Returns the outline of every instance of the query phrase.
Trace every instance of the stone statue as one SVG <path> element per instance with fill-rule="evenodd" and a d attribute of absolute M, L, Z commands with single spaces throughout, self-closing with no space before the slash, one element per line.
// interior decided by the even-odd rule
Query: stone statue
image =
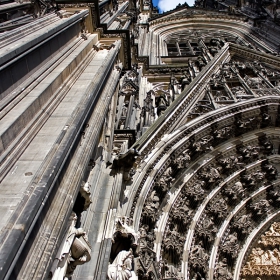
<path fill-rule="evenodd" d="M 213 217 L 208 217 L 206 216 L 199 221 L 197 225 L 197 232 L 199 236 L 208 238 L 208 241 L 212 241 L 217 231 L 217 227 L 215 226 L 213 221 Z"/>
<path fill-rule="evenodd" d="M 188 149 L 185 151 L 177 157 L 174 159 L 174 163 L 177 167 L 179 169 L 186 168 L 191 160 L 191 158 L 189 154 L 189 150 Z"/>
<path fill-rule="evenodd" d="M 226 202 L 224 198 L 218 196 L 218 197 L 212 200 L 208 207 L 208 211 L 213 214 L 220 218 L 225 217 L 223 216 L 227 215 L 228 207 Z"/>
<path fill-rule="evenodd" d="M 225 193 L 233 199 L 235 200 L 239 198 L 239 197 L 243 198 L 245 194 L 244 193 L 245 191 L 241 182 L 237 181 L 239 182 L 234 182 L 236 183 L 232 186 L 230 186 L 225 189 Z"/>
<path fill-rule="evenodd" d="M 85 263 L 90 261 L 91 257 L 91 248 L 87 236 L 86 232 L 81 228 L 77 228 L 75 227 L 77 220 L 77 216 L 73 211 L 70 218 L 70 226 L 64 243 L 60 249 L 58 255 L 55 260 L 51 269 L 50 275 L 52 275 L 52 280 L 63 280 L 65 276 L 71 277 L 77 265 L 81 265 Z"/>
<path fill-rule="evenodd" d="M 107 273 L 109 280 L 127 280 L 132 278 L 133 274 L 132 275 L 132 271 L 133 253 L 131 248 L 128 252 L 124 250 L 119 252 L 115 259 L 114 259 L 113 263 L 108 266 L 108 273 Z"/>
<path fill-rule="evenodd" d="M 222 166 L 225 171 L 231 170 L 235 168 L 238 168 L 243 165 L 236 156 L 228 156 L 230 157 L 223 158 L 218 160 L 218 163 Z"/>
<path fill-rule="evenodd" d="M 202 246 L 202 241 L 201 241 L 196 245 L 194 245 L 191 251 L 190 260 L 192 267 L 201 269 L 204 271 L 206 270 L 208 261 L 209 260 L 209 256 L 205 251 L 205 250 Z"/>
<path fill-rule="evenodd" d="M 252 229 L 251 214 L 247 214 L 249 215 L 242 215 L 236 219 L 233 223 L 233 227 L 242 231 L 243 234 L 248 234 Z"/>
<path fill-rule="evenodd" d="M 252 211 L 253 209 L 254 214 L 259 216 L 260 215 L 266 214 L 269 210 L 269 206 L 270 206 L 269 202 L 265 199 L 263 199 L 259 201 L 252 205 L 251 206 Z"/>
<path fill-rule="evenodd" d="M 172 175 L 173 173 L 172 167 L 170 165 L 170 168 L 169 166 L 158 180 L 156 183 L 156 187 L 157 186 L 164 192 L 168 191 L 169 188 L 171 183 L 175 180 Z"/>
<path fill-rule="evenodd" d="M 211 165 L 206 168 L 202 168 L 204 169 L 199 173 L 200 180 L 201 179 L 209 183 L 213 183 L 218 181 L 221 177 L 220 171 L 222 170 L 222 167 L 218 166 Z"/>
<path fill-rule="evenodd" d="M 189 187 L 186 192 L 188 195 L 192 197 L 194 201 L 199 201 L 203 200 L 204 196 L 204 191 L 203 187 L 205 187 L 206 183 L 203 181 L 198 180 L 194 185 Z"/>
<path fill-rule="evenodd" d="M 239 247 L 237 233 L 235 232 L 229 235 L 228 235 L 221 248 L 222 251 L 226 253 L 231 254 L 232 257 L 236 257 Z"/>
<path fill-rule="evenodd" d="M 223 260 L 217 263 L 215 271 L 215 279 L 220 280 L 232 280 L 233 276 L 232 275 L 228 270 L 227 265 L 227 260 L 225 257 Z"/>
<path fill-rule="evenodd" d="M 272 180 L 276 179 L 278 171 L 277 170 L 274 166 L 270 164 L 266 164 L 266 166 L 265 164 L 263 168 L 266 172 L 266 176 L 271 180 Z"/>
<path fill-rule="evenodd" d="M 87 210 L 89 206 L 92 202 L 90 195 L 91 195 L 90 189 L 91 185 L 87 182 L 82 182 L 81 188 L 80 189 L 80 193 L 81 195 L 85 200 L 83 211 Z"/>
<path fill-rule="evenodd" d="M 231 137 L 232 135 L 232 127 L 225 127 L 218 130 L 215 130 L 214 133 L 215 139 L 227 139 Z"/>
<path fill-rule="evenodd" d="M 147 212 L 152 212 L 157 211 L 160 205 L 159 201 L 160 201 L 159 197 L 156 195 L 156 191 L 152 191 L 150 197 L 147 199 L 147 203 L 144 210 L 147 210 Z"/>
<path fill-rule="evenodd" d="M 161 94 L 163 95 L 160 95 L 157 101 L 157 115 L 159 116 L 164 112 L 169 105 L 169 103 L 167 99 L 166 98 L 165 94 Z"/>
<path fill-rule="evenodd" d="M 211 143 L 213 139 L 213 136 L 207 135 L 209 136 L 205 136 L 201 138 L 201 140 L 194 143 L 193 146 L 194 147 L 195 151 L 200 152 L 204 152 L 212 149 Z"/>
<path fill-rule="evenodd" d="M 127 110 L 127 104 L 123 104 L 122 109 L 121 117 L 122 115 L 122 117 L 126 117 L 127 113 L 128 108 Z"/>

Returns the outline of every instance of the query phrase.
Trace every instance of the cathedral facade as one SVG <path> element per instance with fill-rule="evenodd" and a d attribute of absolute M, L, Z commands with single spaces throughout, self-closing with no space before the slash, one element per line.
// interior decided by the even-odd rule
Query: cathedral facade
<path fill-rule="evenodd" d="M 174 10 L 160 14 L 150 0 L 92 0 L 88 2 L 76 0 L 0 2 L 0 149 L 1 153 L 0 184 L 0 279 L 97 280 L 274 280 L 280 277 L 280 129 L 280 10 L 278 1 L 197 0 L 194 6 L 178 5 Z"/>

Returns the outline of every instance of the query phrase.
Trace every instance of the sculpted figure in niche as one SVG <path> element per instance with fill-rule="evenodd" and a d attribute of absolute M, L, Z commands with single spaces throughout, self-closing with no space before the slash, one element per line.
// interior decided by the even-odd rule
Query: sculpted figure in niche
<path fill-rule="evenodd" d="M 191 220 L 192 214 L 193 216 L 193 211 L 187 206 L 189 205 L 188 201 L 184 202 L 183 200 L 183 202 L 173 209 L 172 213 L 173 219 L 179 220 L 179 221 L 185 225 L 187 225 Z"/>
<path fill-rule="evenodd" d="M 156 194 L 156 191 L 152 191 L 151 195 L 150 196 L 147 200 L 147 204 L 145 208 L 152 211 L 158 210 L 160 204 L 159 202 L 159 198 Z"/>
<path fill-rule="evenodd" d="M 229 170 L 233 170 L 231 169 L 236 168 L 243 165 L 243 163 L 240 163 L 238 158 L 234 156 L 230 156 L 222 159 L 219 159 L 218 162 L 224 169 Z"/>
<path fill-rule="evenodd" d="M 148 225 L 144 225 L 139 229 L 140 233 L 140 248 L 144 248 L 147 247 L 151 248 L 153 247 L 154 237 L 154 230 L 149 231 L 149 227 Z"/>
<path fill-rule="evenodd" d="M 222 261 L 218 262 L 215 268 L 215 279 L 220 280 L 231 280 L 233 279 L 233 275 L 228 271 L 227 266 L 227 260 L 225 257 Z"/>
<path fill-rule="evenodd" d="M 262 215 L 268 212 L 269 211 L 269 207 L 270 205 L 268 201 L 264 199 L 263 199 L 258 202 L 252 205 L 251 208 L 257 216 L 258 215 Z"/>
<path fill-rule="evenodd" d="M 156 186 L 160 187 L 161 191 L 165 191 L 164 192 L 168 191 L 169 188 L 171 183 L 175 180 L 172 176 L 173 172 L 172 167 L 168 167 L 166 170 L 158 180 L 156 183 Z"/>
<path fill-rule="evenodd" d="M 239 150 L 239 151 L 243 158 L 243 160 L 247 161 L 250 160 L 257 158 L 258 158 L 260 150 L 260 148 L 256 146 L 247 145 L 249 146 L 245 147 L 241 147 Z"/>
<path fill-rule="evenodd" d="M 239 198 L 237 197 L 241 197 L 243 198 L 245 194 L 244 193 L 245 191 L 241 182 L 237 181 L 239 182 L 237 182 L 232 186 L 228 187 L 225 189 L 225 193 L 230 196 L 231 196 L 231 198 L 235 200 Z"/>
<path fill-rule="evenodd" d="M 169 103 L 165 95 L 166 94 L 162 94 L 158 97 L 157 104 L 157 115 L 160 116 L 162 115 L 163 111 L 167 110 L 166 109 L 169 105 Z"/>
<path fill-rule="evenodd" d="M 209 255 L 204 251 L 206 250 L 202 247 L 202 243 L 201 241 L 196 245 L 194 245 L 191 251 L 190 259 L 191 265 L 195 268 L 199 268 L 203 270 L 204 272 L 207 268 L 207 263 L 209 259 Z"/>
<path fill-rule="evenodd" d="M 213 237 L 216 232 L 217 232 L 217 228 L 214 225 L 213 218 L 211 217 L 205 217 L 203 220 L 198 223 L 197 228 L 197 232 L 199 236 L 206 237 L 210 240 L 209 241 L 213 240 Z"/>
<path fill-rule="evenodd" d="M 175 158 L 174 163 L 177 167 L 179 169 L 185 168 L 189 165 L 188 164 L 191 160 L 191 158 L 189 154 L 189 150 L 188 149 L 185 151 L 177 157 Z"/>
<path fill-rule="evenodd" d="M 201 152 L 213 149 L 211 145 L 211 141 L 213 140 L 213 136 L 212 136 L 208 135 L 210 136 L 205 136 L 201 138 L 201 140 L 194 143 L 193 146 L 197 152 Z"/>
<path fill-rule="evenodd" d="M 201 171 L 199 175 L 201 179 L 205 180 L 207 182 L 211 183 L 216 182 L 221 178 L 220 171 L 223 168 L 221 167 L 217 167 L 211 166 L 207 168 L 205 168 Z"/>
<path fill-rule="evenodd" d="M 91 194 L 90 190 L 91 186 L 88 182 L 82 182 L 82 184 L 80 190 L 81 195 L 85 200 L 83 211 L 87 210 L 90 204 L 92 203 L 90 195 L 91 195 Z"/>
<path fill-rule="evenodd" d="M 219 129 L 221 130 L 216 130 L 214 131 L 214 135 L 216 139 L 226 139 L 230 137 L 231 137 L 232 133 L 232 128 L 230 127 L 225 127 L 223 128 Z"/>
<path fill-rule="evenodd" d="M 191 78 L 190 74 L 186 71 L 185 72 L 184 70 L 183 75 L 180 80 L 181 81 L 182 89 L 183 91 L 186 86 L 187 85 L 190 83 L 191 79 Z"/>
<path fill-rule="evenodd" d="M 204 197 L 204 191 L 203 187 L 207 184 L 203 181 L 197 181 L 197 183 L 192 186 L 189 187 L 186 192 L 187 192 L 188 195 L 192 197 L 195 201 L 199 201 L 203 199 Z"/>
<path fill-rule="evenodd" d="M 108 266 L 108 276 L 109 280 L 123 280 L 134 279 L 132 278 L 133 274 L 132 271 L 133 253 L 131 249 L 129 251 L 125 251 L 125 250 L 119 252 L 115 259 L 114 259 L 113 263 Z"/>
<path fill-rule="evenodd" d="M 244 119 L 246 120 L 240 119 L 237 121 L 237 127 L 240 129 L 244 129 L 242 130 L 255 128 L 256 123 L 256 119 L 253 117 L 254 118 Z"/>
<path fill-rule="evenodd" d="M 263 173 L 258 170 L 254 173 L 246 175 L 242 175 L 241 178 L 243 183 L 244 182 L 247 188 L 252 187 L 258 184 L 263 182 L 265 178 L 265 174 Z"/>
<path fill-rule="evenodd" d="M 216 215 L 221 218 L 227 215 L 227 209 L 228 209 L 226 201 L 221 197 L 218 197 L 214 200 L 212 200 L 208 207 L 209 212 Z"/>
<path fill-rule="evenodd" d="M 239 248 L 237 233 L 235 232 L 232 234 L 228 235 L 228 236 L 225 241 L 223 245 L 222 246 L 222 251 L 228 253 L 232 255 L 232 257 L 236 257 L 237 256 L 237 252 Z"/>
<path fill-rule="evenodd" d="M 209 256 L 208 255 L 205 251 L 205 250 L 202 246 L 203 244 L 201 240 L 197 245 L 194 245 L 191 251 L 191 260 L 195 259 L 198 258 L 196 259 L 208 260 Z"/>
<path fill-rule="evenodd" d="M 127 101 L 124 105 L 123 103 L 122 110 L 121 116 L 123 117 L 126 117 L 127 116 L 127 112 L 128 108 L 127 109 L 128 105 L 128 103 Z"/>
<path fill-rule="evenodd" d="M 243 234 L 246 234 L 250 232 L 252 228 L 251 218 L 251 214 L 247 215 L 243 215 L 238 218 L 237 219 L 233 224 L 233 228 L 234 227 L 242 231 Z"/>

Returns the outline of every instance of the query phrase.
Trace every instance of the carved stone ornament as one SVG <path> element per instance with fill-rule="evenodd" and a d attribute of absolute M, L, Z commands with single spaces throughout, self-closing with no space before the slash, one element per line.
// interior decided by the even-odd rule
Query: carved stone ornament
<path fill-rule="evenodd" d="M 233 278 L 232 274 L 229 271 L 227 265 L 227 259 L 225 258 L 221 261 L 220 261 L 216 264 L 214 276 L 214 279 L 219 280 L 232 280 Z"/>
<path fill-rule="evenodd" d="M 158 180 L 156 183 L 156 186 L 163 192 L 164 192 L 168 191 L 171 185 L 171 184 L 175 179 L 173 177 L 173 172 L 172 167 L 168 167 L 166 170 Z"/>
<path fill-rule="evenodd" d="M 211 145 L 212 141 L 214 138 L 214 137 L 209 135 L 207 136 L 206 136 L 202 138 L 201 139 L 201 140 L 194 143 L 193 144 L 193 148 L 194 148 L 196 152 L 205 152 L 213 149 L 213 147 Z"/>
<path fill-rule="evenodd" d="M 130 237 L 130 239 L 132 242 L 131 246 L 132 245 L 136 246 L 138 245 L 139 233 L 134 230 L 131 226 L 132 222 L 130 219 L 131 218 L 123 217 L 118 217 L 115 224 L 115 232 L 112 239 L 113 244 L 115 242 L 114 238 L 115 238 L 118 236 L 126 237 Z"/>
<path fill-rule="evenodd" d="M 188 149 L 181 154 L 176 157 L 173 162 L 179 170 L 180 169 L 188 167 L 188 165 L 191 160 L 191 158 L 189 154 L 189 149 Z"/>
<path fill-rule="evenodd" d="M 75 227 L 77 219 L 77 215 L 73 212 L 70 218 L 70 222 L 71 224 L 68 231 L 63 245 L 61 246 L 56 258 L 51 269 L 50 274 L 52 280 L 62 280 L 66 277 L 71 277 L 77 265 L 81 265 L 85 263 L 90 261 L 91 257 L 91 248 L 87 236 L 86 232 L 81 228 L 77 228 Z"/>
<path fill-rule="evenodd" d="M 214 235 L 215 235 L 217 231 L 217 227 L 214 224 L 213 219 L 211 216 L 209 217 L 206 216 L 200 220 L 197 225 L 197 232 L 198 236 L 203 237 L 208 239 L 208 241 L 212 241 L 214 239 Z"/>
<path fill-rule="evenodd" d="M 108 273 L 107 273 L 109 280 L 121 280 L 136 279 L 134 272 L 132 271 L 133 255 L 132 248 L 128 251 L 124 250 L 120 251 L 114 260 L 113 263 L 108 266 Z"/>
<path fill-rule="evenodd" d="M 268 231 L 264 233 L 266 234 L 264 235 L 262 235 L 260 240 L 259 243 L 264 245 L 265 246 L 275 246 L 280 244 L 280 223 L 278 222 L 274 222 L 270 227 Z"/>
<path fill-rule="evenodd" d="M 191 253 L 190 259 L 191 265 L 194 268 L 198 268 L 204 270 L 202 271 L 206 271 L 209 258 L 209 256 L 205 251 L 205 250 L 202 246 L 202 242 L 201 242 L 198 244 L 193 246 Z"/>
<path fill-rule="evenodd" d="M 270 225 L 268 230 L 265 234 L 261 236 L 261 240 L 258 241 L 259 245 L 252 249 L 251 253 L 248 258 L 248 260 L 242 270 L 242 275 L 246 280 L 246 276 L 265 276 L 263 277 L 270 276 L 275 277 L 270 279 L 276 279 L 275 276 L 280 276 L 280 253 L 279 249 L 280 241 L 280 222 L 275 222 Z"/>
<path fill-rule="evenodd" d="M 81 188 L 80 189 L 80 193 L 81 195 L 85 200 L 83 211 L 87 210 L 89 206 L 92 202 L 90 195 L 91 195 L 90 188 L 91 187 L 89 183 L 87 182 L 82 182 Z"/>
<path fill-rule="evenodd" d="M 255 248 L 253 248 L 252 252 L 249 257 L 249 261 L 243 268 L 242 272 L 242 276 L 257 276 L 261 275 L 274 276 L 280 276 L 280 253 L 279 251 L 276 247 L 272 250 L 264 250 L 259 247 Z"/>
<path fill-rule="evenodd" d="M 244 234 L 248 234 L 251 231 L 253 227 L 251 219 L 251 214 L 247 214 L 249 215 L 242 215 L 236 218 L 234 222 L 233 223 L 233 227 L 238 230 L 242 230 L 240 231 Z"/>
<path fill-rule="evenodd" d="M 221 247 L 222 252 L 226 253 L 232 256 L 232 257 L 236 257 L 237 256 L 239 247 L 237 233 L 235 232 L 233 233 L 228 235 Z"/>

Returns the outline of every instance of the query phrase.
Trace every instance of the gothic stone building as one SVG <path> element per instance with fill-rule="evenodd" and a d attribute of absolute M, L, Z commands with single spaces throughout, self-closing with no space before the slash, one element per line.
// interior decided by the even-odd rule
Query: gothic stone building
<path fill-rule="evenodd" d="M 274 280 L 280 277 L 280 94 L 280 7 L 277 0 L 211 0 L 197 1 L 193 8 L 185 4 L 160 15 L 150 0 L 91 0 L 86 3 L 78 0 L 43 0 L 8 2 L 0 0 L 0 160 L 0 280 L 67 280 L 172 280 Z"/>

